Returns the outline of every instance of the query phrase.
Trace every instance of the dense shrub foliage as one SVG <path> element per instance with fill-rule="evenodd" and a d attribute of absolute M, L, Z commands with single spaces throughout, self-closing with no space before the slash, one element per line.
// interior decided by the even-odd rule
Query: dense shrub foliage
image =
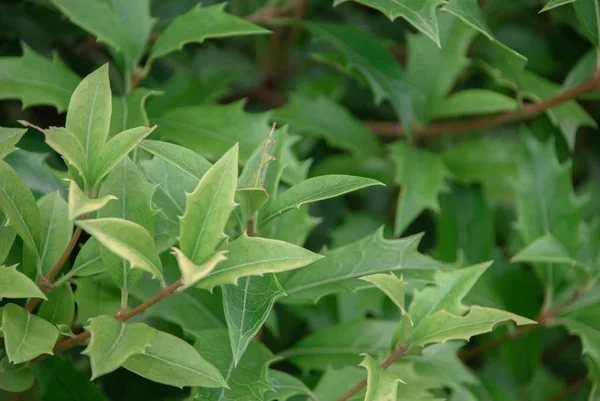
<path fill-rule="evenodd" d="M 600 400 L 600 207 L 600 146 L 595 118 L 600 90 L 600 1 L 594 0 L 230 0 L 228 4 L 193 0 L 31 0 L 0 3 L 0 336 L 0 394 L 3 399 L 58 401 L 82 400 L 345 401 L 419 401 Z"/>

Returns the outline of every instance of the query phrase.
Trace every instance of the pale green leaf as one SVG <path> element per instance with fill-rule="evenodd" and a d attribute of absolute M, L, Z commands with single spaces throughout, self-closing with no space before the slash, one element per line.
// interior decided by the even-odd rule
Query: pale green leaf
<path fill-rule="evenodd" d="M 553 263 L 570 265 L 574 266 L 577 265 L 577 261 L 572 258 L 567 250 L 553 237 L 551 233 L 548 233 L 530 243 L 511 258 L 511 262 L 540 263 Z"/>
<path fill-rule="evenodd" d="M 271 222 L 269 225 L 269 231 L 266 237 L 283 241 L 299 246 L 303 246 L 312 230 L 323 220 L 319 218 L 310 216 L 308 211 L 309 205 L 304 205 L 297 209 L 292 209 Z"/>
<path fill-rule="evenodd" d="M 249 344 L 265 322 L 277 298 L 285 294 L 274 274 L 267 274 L 263 276 L 244 277 L 240 279 L 237 286 L 229 285 L 223 287 L 223 300 L 224 308 L 234 360 L 237 365 Z"/>
<path fill-rule="evenodd" d="M 241 188 L 236 191 L 235 196 L 235 202 L 239 205 L 239 209 L 241 212 L 242 220 L 245 221 L 252 219 L 255 213 L 261 209 L 269 200 L 270 196 L 264 188 Z"/>
<path fill-rule="evenodd" d="M 278 370 L 270 369 L 268 373 L 268 381 L 273 390 L 267 391 L 264 396 L 264 401 L 286 401 L 292 397 L 301 395 L 308 396 L 312 401 L 317 401 L 316 395 L 312 392 L 310 388 L 300 380 L 292 375 Z"/>
<path fill-rule="evenodd" d="M 253 401 L 263 400 L 264 393 L 271 389 L 267 376 L 269 363 L 274 359 L 272 354 L 263 344 L 256 342 L 251 343 L 239 363 L 235 365 L 228 336 L 226 330 L 212 329 L 214 330 L 205 330 L 197 333 L 196 349 L 211 363 L 215 366 L 226 379 L 227 388 L 215 389 L 200 389 L 194 399 L 200 401 L 240 401 L 244 400 Z"/>
<path fill-rule="evenodd" d="M 145 139 L 139 145 L 140 148 L 146 151 L 176 167 L 182 172 L 199 181 L 212 165 L 208 161 L 197 153 L 184 147 L 166 142 Z"/>
<path fill-rule="evenodd" d="M 111 93 L 108 74 L 108 63 L 104 65 L 85 77 L 78 85 L 70 99 L 65 128 L 78 139 L 83 148 L 83 154 L 87 159 L 87 171 L 91 173 L 104 146 L 109 130 L 111 115 Z M 59 0 L 71 2 L 73 0 Z M 92 4 L 101 4 L 95 2 Z"/>
<path fill-rule="evenodd" d="M 361 280 L 369 282 L 375 286 L 394 302 L 403 314 L 405 311 L 405 294 L 404 283 L 402 277 L 398 278 L 393 273 L 387 274 L 380 273 L 362 277 Z"/>
<path fill-rule="evenodd" d="M 28 361 L 42 354 L 53 355 L 53 348 L 59 334 L 58 329 L 54 325 L 35 315 L 31 314 L 21 307 L 15 304 L 10 303 L 3 306 L 2 325 L 1 329 L 4 335 L 5 349 L 10 362 L 16 364 Z"/>
<path fill-rule="evenodd" d="M 6 225 L 8 220 L 4 214 L 0 210 L 0 264 L 3 264 L 7 258 L 10 252 L 14 242 L 16 238 L 16 232 L 12 229 Z"/>
<path fill-rule="evenodd" d="M 70 325 L 64 324 L 58 324 L 57 327 L 59 329 L 59 333 L 62 337 L 63 336 L 71 338 L 75 336 L 75 335 L 72 331 Z"/>
<path fill-rule="evenodd" d="M 109 133 L 109 139 L 120 132 L 130 129 L 142 126 L 149 126 L 150 124 L 146 111 L 146 102 L 151 97 L 161 94 L 161 92 L 145 88 L 137 88 L 125 96 L 113 97 L 112 102 L 111 121 Z"/>
<path fill-rule="evenodd" d="M 226 383 L 218 369 L 205 359 L 190 345 L 184 341 L 170 334 L 158 330 L 151 344 L 142 354 L 137 354 L 130 357 L 123 363 L 123 367 L 145 378 L 156 382 L 181 388 L 185 386 L 216 387 L 225 387 Z"/>
<path fill-rule="evenodd" d="M 144 354 L 147 348 L 150 347 L 157 334 L 158 331 L 143 323 L 124 323 L 113 317 L 104 315 L 90 319 L 88 324 L 85 328 L 90 332 L 91 336 L 90 342 L 86 348 L 82 353 L 88 356 L 91 362 L 92 380 L 118 369 L 130 356 L 137 354 Z"/>
<path fill-rule="evenodd" d="M 95 237 L 101 244 L 120 257 L 128 261 L 130 268 L 138 268 L 147 272 L 164 283 L 162 272 L 162 266 L 151 235 L 140 225 L 129 221 L 116 218 L 104 218 L 84 221 L 77 221 L 76 224 Z"/>
<path fill-rule="evenodd" d="M 454 15 L 477 30 L 491 40 L 494 40 L 492 32 L 484 18 L 482 11 L 477 0 L 449 0 L 443 7 L 442 9 Z"/>
<path fill-rule="evenodd" d="M 366 394 L 364 400 L 367 401 L 397 401 L 397 396 L 398 385 L 401 381 L 400 378 L 390 371 L 380 367 L 377 361 L 367 354 L 359 365 L 364 367 L 368 373 Z"/>
<path fill-rule="evenodd" d="M 341 397 L 355 385 L 365 379 L 365 370 L 356 365 L 343 367 L 338 369 L 330 367 L 326 368 L 318 383 L 314 389 L 316 400 L 336 400 Z M 352 401 L 364 401 L 365 390 L 357 392 L 355 396 L 350 399 Z"/>
<path fill-rule="evenodd" d="M 206 7 L 196 6 L 186 13 L 173 21 L 158 38 L 150 53 L 150 61 L 180 49 L 187 43 L 201 43 L 208 38 L 216 38 L 234 36 L 260 34 L 268 33 L 271 31 L 250 23 L 237 17 L 224 12 L 225 3 Z"/>
<path fill-rule="evenodd" d="M 412 116 L 411 97 L 414 93 L 414 88 L 406 79 L 400 65 L 388 50 L 388 43 L 380 38 L 366 33 L 354 27 L 341 25 L 311 22 L 303 24 L 314 36 L 320 40 L 330 43 L 342 52 L 344 59 L 344 63 L 351 71 L 355 71 L 366 80 L 373 93 L 376 104 L 380 104 L 382 100 L 387 99 L 390 103 L 396 115 L 402 123 L 409 131 L 412 124 Z M 426 0 L 435 2 L 440 0 Z"/>
<path fill-rule="evenodd" d="M 219 247 L 219 251 L 227 251 L 227 260 L 219 263 L 213 271 L 195 286 L 199 288 L 210 289 L 218 285 L 231 284 L 237 284 L 239 278 L 293 270 L 298 269 L 319 260 L 322 256 L 298 246 L 281 241 L 256 237 L 250 237 L 244 234 L 238 238 Z"/>
<path fill-rule="evenodd" d="M 112 196 L 118 198 L 107 205 L 98 212 L 97 217 L 102 218 L 110 217 L 119 218 L 138 224 L 149 233 L 154 233 L 157 212 L 152 205 L 153 194 L 156 188 L 147 180 L 139 168 L 128 158 L 124 158 L 109 174 L 100 188 L 99 195 L 103 197 Z M 99 252 L 110 276 L 125 294 L 136 285 L 142 275 L 142 271 L 130 269 L 126 261 L 102 246 Z"/>
<path fill-rule="evenodd" d="M 82 178 L 85 186 L 90 185 L 91 183 L 91 170 L 88 166 L 88 162 L 86 153 L 80 141 L 73 133 L 62 127 L 53 127 L 44 131 L 46 143 L 66 160 L 67 164 L 74 167 Z"/>
<path fill-rule="evenodd" d="M 304 370 L 313 369 L 323 371 L 329 366 L 338 367 L 349 365 L 357 366 L 361 360 L 360 354 L 367 353 L 373 356 L 386 357 L 391 351 L 390 346 L 393 333 L 396 327 L 396 322 L 370 319 L 360 319 L 345 323 L 339 324 L 324 330 L 316 332 L 304 337 L 292 348 L 281 353 L 280 356 L 284 357 Z"/>
<path fill-rule="evenodd" d="M 0 362 L 0 390 L 17 393 L 23 392 L 29 389 L 34 383 L 34 376 L 28 364 L 14 364 L 10 363 L 8 358 L 4 357 Z"/>
<path fill-rule="evenodd" d="M 180 220 L 180 230 L 179 243 L 182 251 L 192 263 L 199 264 L 203 262 L 213 253 L 215 249 L 225 238 L 224 229 L 229 217 L 235 206 L 234 197 L 237 186 L 238 164 L 238 148 L 236 144 L 212 166 L 204 175 L 193 192 L 186 195 L 186 209 Z"/>
<path fill-rule="evenodd" d="M 420 31 L 432 40 L 440 47 L 439 29 L 436 16 L 436 10 L 439 5 L 444 3 L 444 0 L 334 0 L 334 6 L 340 4 L 350 1 L 354 1 L 369 7 L 376 9 L 386 15 L 392 21 L 399 17 L 403 18 Z"/>
<path fill-rule="evenodd" d="M 370 286 L 358 278 L 377 273 L 394 272 L 397 276 L 402 275 L 406 284 L 413 285 L 431 282 L 435 271 L 443 267 L 440 263 L 418 252 L 417 248 L 422 235 L 413 236 L 395 240 L 386 240 L 383 236 L 383 230 L 381 229 L 358 241 L 330 251 L 323 252 L 324 259 L 287 276 L 281 283 L 287 295 L 280 301 L 294 303 L 311 303 L 316 302 L 325 295 L 343 291 L 352 291 Z"/>
<path fill-rule="evenodd" d="M 99 198 L 90 198 L 82 191 L 74 180 L 70 180 L 68 200 L 68 219 L 72 221 L 83 215 L 86 215 L 104 208 L 111 200 L 118 200 L 114 195 L 106 195 Z"/>
<path fill-rule="evenodd" d="M 74 296 L 69 283 L 63 283 L 47 295 L 48 299 L 42 303 L 37 315 L 53 324 L 58 326 L 63 325 L 70 326 L 74 319 L 75 305 Z"/>
<path fill-rule="evenodd" d="M 121 132 L 110 139 L 103 147 L 96 162 L 92 175 L 92 182 L 95 184 L 99 183 L 127 154 L 132 151 L 139 142 L 153 131 L 155 127 L 137 127 Z"/>
<path fill-rule="evenodd" d="M 73 72 L 55 55 L 52 60 L 42 57 L 25 44 L 22 43 L 23 55 L 19 57 L 6 57 L 0 58 L 0 99 L 11 99 L 20 98 L 24 107 L 46 104 L 55 106 L 61 112 L 66 110 L 69 102 L 69 98 L 81 79 Z"/>
<path fill-rule="evenodd" d="M 437 118 L 444 118 L 484 114 L 492 114 L 507 111 L 516 110 L 517 104 L 516 100 L 500 93 L 484 89 L 470 89 L 458 92 L 443 100 L 436 103 L 431 112 L 432 117 Z"/>
<path fill-rule="evenodd" d="M 363 123 L 349 113 L 347 109 L 330 99 L 322 95 L 312 98 L 296 93 L 291 96 L 286 105 L 274 111 L 273 117 L 275 121 L 289 124 L 293 130 L 304 135 L 308 135 L 318 138 L 324 138 L 333 147 L 348 151 L 359 157 L 378 154 L 379 144 L 376 138 Z"/>
<path fill-rule="evenodd" d="M 385 185 L 373 179 L 343 175 L 328 175 L 308 179 L 290 188 L 267 205 L 261 214 L 262 224 L 293 208 L 298 208 L 304 204 L 332 198 L 338 196 L 354 191 L 376 185 Z"/>
<path fill-rule="evenodd" d="M 98 275 L 96 276 L 79 278 L 74 280 L 77 288 L 74 295 L 77 306 L 77 318 L 76 323 L 83 325 L 87 323 L 89 319 L 100 315 L 115 315 L 120 309 L 120 305 L 121 299 L 119 290 L 108 277 L 104 277 L 104 275 Z"/>
<path fill-rule="evenodd" d="M 35 282 L 34 282 L 25 275 L 17 270 L 15 265 L 13 266 L 0 266 L 0 299 L 7 298 L 39 298 L 46 299 L 45 295 L 39 288 Z"/>
<path fill-rule="evenodd" d="M 439 212 L 439 205 L 438 198 L 441 193 L 447 191 L 446 179 L 450 177 L 450 173 L 446 168 L 441 158 L 437 155 L 428 151 L 419 149 L 398 140 L 389 147 L 391 159 L 396 163 L 397 173 L 395 181 L 402 186 L 401 192 L 397 206 L 394 232 L 398 237 L 420 213 L 427 209 Z"/>
<path fill-rule="evenodd" d="M 41 249 L 41 230 L 40 213 L 32 193 L 12 168 L 0 159 L 0 209 L 8 220 L 7 225 L 11 227 L 22 239 L 26 247 L 36 255 L 36 260 L 39 260 Z"/>
<path fill-rule="evenodd" d="M 100 254 L 100 247 L 98 242 L 95 238 L 91 237 L 83 246 L 76 257 L 71 270 L 68 274 L 73 277 L 83 277 L 96 275 L 106 270 Z"/>
<path fill-rule="evenodd" d="M 416 328 L 410 341 L 410 345 L 415 347 L 435 343 L 443 343 L 450 340 L 469 340 L 472 336 L 485 333 L 491 331 L 497 323 L 513 320 L 517 325 L 537 324 L 535 321 L 504 311 L 495 309 L 476 306 L 472 306 L 467 314 L 463 316 L 454 314 L 441 310 L 429 316 Z"/>
<path fill-rule="evenodd" d="M 12 128 L 0 127 L 0 159 L 4 159 L 4 157 L 16 150 L 17 150 L 16 145 L 25 133 L 27 129 L 17 128 Z"/>
<path fill-rule="evenodd" d="M 227 260 L 226 251 L 219 251 L 214 253 L 200 265 L 195 264 L 190 260 L 187 257 L 182 251 L 177 248 L 173 248 L 172 253 L 176 258 L 179 266 L 184 287 L 188 287 L 191 286 L 208 275 L 212 271 L 214 270 L 218 263 Z"/>
<path fill-rule="evenodd" d="M 548 0 L 540 12 L 544 12 L 560 6 L 574 2 L 575 0 Z"/>

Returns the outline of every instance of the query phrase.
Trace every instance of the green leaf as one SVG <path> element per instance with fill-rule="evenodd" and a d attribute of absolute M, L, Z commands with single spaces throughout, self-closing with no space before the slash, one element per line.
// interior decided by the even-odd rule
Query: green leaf
<path fill-rule="evenodd" d="M 235 196 L 235 202 L 239 205 L 239 209 L 241 212 L 242 220 L 245 221 L 252 219 L 255 213 L 259 210 L 269 201 L 270 197 L 266 190 L 263 188 L 241 188 L 236 191 Z"/>
<path fill-rule="evenodd" d="M 540 263 L 554 263 L 572 265 L 576 265 L 577 261 L 572 258 L 567 250 L 553 237 L 551 233 L 548 233 L 543 236 L 533 241 L 526 247 L 520 251 L 511 258 L 511 262 Z"/>
<path fill-rule="evenodd" d="M 62 175 L 56 175 L 57 170 L 53 170 L 48 163 L 48 153 L 44 153 L 30 152 L 22 149 L 7 156 L 5 160 L 17 173 L 34 194 L 44 194 L 58 190 L 62 194 L 66 194 L 64 183 L 59 181 L 64 178 Z"/>
<path fill-rule="evenodd" d="M 138 268 L 147 272 L 164 283 L 162 272 L 162 266 L 152 238 L 148 232 L 140 225 L 132 222 L 116 218 L 104 218 L 84 221 L 77 221 L 76 224 L 92 235 L 104 246 L 118 256 L 126 260 L 130 265 L 131 269 Z"/>
<path fill-rule="evenodd" d="M 577 18 L 583 30 L 593 44 L 598 47 L 599 43 L 600 15 L 600 6 L 596 0 L 578 0 L 573 4 Z"/>
<path fill-rule="evenodd" d="M 3 213 L 8 219 L 7 225 L 11 227 L 22 239 L 25 245 L 35 255 L 37 261 L 41 256 L 41 232 L 40 213 L 32 193 L 12 168 L 0 159 L 0 208 Z"/>
<path fill-rule="evenodd" d="M 438 196 L 442 193 L 447 191 L 446 179 L 450 177 L 450 173 L 444 165 L 440 157 L 427 151 L 418 149 L 404 142 L 396 141 L 390 148 L 390 157 L 396 163 L 397 173 L 395 181 L 403 187 L 397 206 L 394 232 L 396 236 L 402 234 L 412 221 L 422 212 L 427 209 L 439 212 Z"/>
<path fill-rule="evenodd" d="M 199 181 L 212 165 L 207 160 L 195 152 L 184 147 L 166 142 L 144 139 L 139 145 L 140 148 L 146 151 L 176 167 L 180 171 L 185 173 Z"/>
<path fill-rule="evenodd" d="M 310 216 L 308 212 L 308 205 L 304 205 L 297 209 L 292 209 L 271 222 L 270 225 L 270 231 L 266 237 L 279 240 L 294 244 L 294 245 L 303 246 L 312 230 L 322 221 L 322 219 Z"/>
<path fill-rule="evenodd" d="M 479 278 L 492 263 L 483 263 L 478 265 L 446 272 L 440 271 L 436 272 L 434 279 L 435 285 L 426 288 L 422 290 L 415 290 L 409 310 L 409 314 L 415 326 L 415 330 L 429 316 L 439 311 L 446 311 L 453 314 L 460 315 L 465 313 L 469 309 L 462 302 L 463 299 L 475 284 Z"/>
<path fill-rule="evenodd" d="M 310 388 L 300 380 L 291 375 L 271 368 L 268 373 L 268 380 L 272 390 L 266 392 L 264 396 L 264 401 L 286 401 L 294 396 L 301 395 L 308 396 L 312 401 L 317 401 L 317 398 Z"/>
<path fill-rule="evenodd" d="M 0 264 L 3 264 L 7 258 L 10 252 L 14 242 L 16 238 L 16 232 L 9 227 L 6 227 L 7 219 L 1 211 L 0 213 Z"/>
<path fill-rule="evenodd" d="M 172 248 L 172 254 L 176 257 L 178 265 L 180 269 L 184 287 L 188 287 L 191 286 L 208 275 L 214 270 L 218 263 L 227 260 L 227 252 L 223 251 L 215 252 L 206 260 L 202 264 L 198 265 L 195 264 L 187 258 L 183 252 L 177 248 Z"/>
<path fill-rule="evenodd" d="M 293 208 L 298 208 L 304 204 L 332 198 L 338 196 L 354 191 L 376 185 L 385 185 L 373 179 L 343 175 L 328 175 L 308 179 L 290 188 L 267 205 L 261 213 L 262 224 Z"/>
<path fill-rule="evenodd" d="M 378 141 L 362 122 L 352 115 L 343 107 L 334 101 L 322 95 L 312 98 L 297 93 L 293 93 L 287 104 L 274 111 L 273 120 L 289 124 L 297 132 L 317 138 L 324 138 L 333 147 L 348 151 L 358 157 L 378 154 L 379 145 Z"/>
<path fill-rule="evenodd" d="M 0 299 L 7 298 L 38 298 L 47 299 L 44 294 L 34 282 L 25 275 L 17 270 L 15 265 L 13 266 L 0 266 Z"/>
<path fill-rule="evenodd" d="M 138 143 L 152 132 L 155 128 L 141 127 L 137 127 L 122 132 L 114 136 L 105 144 L 100 153 L 95 165 L 92 182 L 96 184 L 110 172 L 127 154 L 133 150 Z"/>
<path fill-rule="evenodd" d="M 354 27 L 331 24 L 310 22 L 303 25 L 320 40 L 330 43 L 342 52 L 345 63 L 350 70 L 355 71 L 366 80 L 374 95 L 376 104 L 380 104 L 382 100 L 387 99 L 390 103 L 396 115 L 408 131 L 412 124 L 412 110 L 410 100 L 414 88 L 406 79 L 400 65 L 388 50 L 388 43 L 375 36 L 366 33 Z M 440 0 L 426 0 L 430 2 L 436 2 Z"/>
<path fill-rule="evenodd" d="M 73 293 L 69 284 L 70 283 L 64 283 L 48 294 L 48 300 L 43 302 L 37 314 L 40 317 L 55 325 L 63 325 L 70 326 L 74 319 L 75 309 L 75 303 Z"/>
<path fill-rule="evenodd" d="M 146 103 L 148 99 L 161 93 L 157 91 L 145 88 L 137 88 L 125 96 L 113 97 L 112 102 L 111 121 L 109 133 L 109 138 L 111 138 L 120 132 L 130 129 L 142 126 L 149 126 L 150 124 L 146 111 Z"/>
<path fill-rule="evenodd" d="M 124 323 L 111 316 L 98 316 L 89 320 L 89 324 L 85 328 L 91 333 L 91 338 L 89 344 L 82 353 L 88 356 L 91 360 L 92 380 L 118 369 L 130 356 L 137 354 L 144 354 L 147 348 L 150 347 L 157 334 L 158 331 L 143 323 Z"/>
<path fill-rule="evenodd" d="M 162 57 L 174 51 L 182 49 L 185 44 L 194 42 L 201 43 L 208 38 L 217 38 L 233 36 L 261 34 L 269 33 L 271 31 L 250 23 L 244 20 L 224 12 L 225 3 L 201 8 L 200 5 L 193 8 L 185 14 L 179 17 L 172 22 L 159 37 L 152 48 L 149 58 L 149 62 L 157 58 Z"/>
<path fill-rule="evenodd" d="M 77 278 L 75 281 L 77 287 L 74 295 L 77 306 L 77 318 L 76 323 L 83 325 L 87 323 L 89 319 L 100 315 L 114 315 L 119 311 L 121 298 L 119 290 L 108 277 L 104 277 L 104 275 L 97 275 L 97 276 Z"/>
<path fill-rule="evenodd" d="M 42 354 L 53 354 L 53 348 L 59 334 L 58 330 L 54 325 L 35 315 L 31 314 L 21 307 L 15 304 L 9 303 L 4 306 L 2 318 L 2 329 L 4 337 L 6 353 L 10 361 L 15 364 L 26 362 Z"/>
<path fill-rule="evenodd" d="M 523 77 L 524 69 L 528 59 L 522 55 L 498 41 L 494 40 L 489 48 L 489 54 L 487 58 L 489 63 L 483 62 L 481 64 L 485 71 L 493 78 L 497 85 L 505 87 L 519 93 L 523 90 Z"/>
<path fill-rule="evenodd" d="M 182 252 L 195 264 L 199 264 L 205 261 L 214 251 L 217 246 L 225 238 L 224 229 L 229 217 L 235 206 L 234 197 L 237 186 L 238 164 L 238 149 L 237 144 L 220 158 L 204 175 L 193 192 L 186 195 L 186 209 L 180 220 L 180 232 L 179 241 Z"/>
<path fill-rule="evenodd" d="M 357 289 L 369 287 L 367 283 L 358 279 L 362 277 L 377 273 L 393 272 L 397 275 L 402 275 L 405 283 L 410 284 L 427 282 L 431 280 L 435 271 L 440 268 L 441 264 L 416 251 L 422 235 L 413 236 L 395 240 L 386 240 L 383 236 L 383 230 L 381 229 L 360 240 L 342 247 L 329 251 L 323 252 L 323 259 L 286 277 L 281 283 L 288 297 L 283 298 L 282 302 L 299 303 L 311 303 L 316 302 L 325 295 L 343 291 L 353 291 Z"/>
<path fill-rule="evenodd" d="M 379 366 L 376 360 L 370 356 L 366 355 L 360 365 L 367 369 L 368 373 L 365 401 L 396 401 L 397 397 L 398 383 L 403 381 L 393 373 Z"/>
<path fill-rule="evenodd" d="M 482 11 L 477 1 L 478 0 L 449 0 L 443 7 L 442 9 L 454 15 L 477 30 L 491 40 L 494 40 L 492 32 L 484 18 Z"/>
<path fill-rule="evenodd" d="M 536 324 L 536 322 L 531 320 L 508 312 L 495 309 L 476 306 L 472 306 L 467 314 L 463 316 L 454 314 L 441 310 L 428 317 L 416 328 L 410 341 L 410 345 L 415 347 L 435 343 L 443 343 L 450 340 L 469 340 L 472 336 L 488 332 L 492 330 L 496 324 L 506 321 L 513 320 L 517 325 Z"/>
<path fill-rule="evenodd" d="M 243 110 L 244 103 L 240 101 L 225 105 L 204 105 L 173 109 L 168 111 L 159 118 L 152 119 L 152 123 L 158 124 L 157 134 L 163 139 L 170 140 L 188 148 L 212 160 L 217 159 L 237 143 L 239 147 L 239 158 L 242 163 L 248 159 L 256 147 L 263 143 L 269 133 L 268 120 L 270 116 L 266 113 L 249 114 Z"/>
<path fill-rule="evenodd" d="M 248 236 L 244 234 L 238 238 L 221 246 L 218 250 L 228 252 L 226 260 L 218 264 L 216 268 L 195 286 L 199 288 L 210 289 L 218 285 L 237 284 L 239 278 L 298 269 L 319 260 L 322 256 L 295 245 L 276 240 Z"/>
<path fill-rule="evenodd" d="M 505 111 L 516 110 L 518 104 L 516 100 L 500 93 L 482 89 L 471 89 L 458 92 L 443 100 L 435 104 L 431 113 L 433 118 L 444 118 L 474 115 L 499 113 Z"/>
<path fill-rule="evenodd" d="M 11 364 L 6 356 L 0 362 L 0 390 L 17 393 L 23 392 L 29 389 L 34 383 L 34 378 L 33 373 L 27 364 Z"/>
<path fill-rule="evenodd" d="M 392 21 L 401 16 L 418 30 L 435 42 L 438 47 L 440 47 L 439 29 L 436 16 L 436 10 L 439 5 L 444 3 L 444 0 L 352 0 L 369 7 L 376 9 L 386 15 Z M 347 2 L 351 0 L 334 0 L 334 6 Z"/>
<path fill-rule="evenodd" d="M 240 362 L 235 366 L 227 331 L 214 329 L 199 332 L 195 347 L 203 356 L 219 370 L 222 376 L 226 378 L 228 388 L 214 389 L 207 389 L 201 388 L 194 399 L 200 401 L 262 400 L 265 392 L 271 389 L 267 376 L 269 363 L 274 359 L 271 353 L 262 343 L 251 342 Z"/>
<path fill-rule="evenodd" d="M 551 122 L 560 129 L 567 144 L 572 149 L 574 148 L 577 130 L 581 127 L 586 126 L 596 128 L 597 124 L 593 118 L 573 99 L 560 105 L 546 110 L 546 113 Z M 540 101 L 554 96 L 563 91 L 560 85 L 554 83 L 532 73 L 527 71 L 524 75 L 524 90 L 526 96 L 535 101 Z"/>
<path fill-rule="evenodd" d="M 0 160 L 17 149 L 16 145 L 25 133 L 27 130 L 25 129 L 0 127 Z"/>
<path fill-rule="evenodd" d="M 70 99 L 65 128 L 78 139 L 83 148 L 83 154 L 87 159 L 87 170 L 90 174 L 96 164 L 105 143 L 109 130 L 111 115 L 111 93 L 108 74 L 108 63 L 99 68 L 84 78 L 77 87 Z M 77 0 L 77 4 L 85 5 Z M 68 2 L 73 0 L 59 0 Z"/>
<path fill-rule="evenodd" d="M 82 178 L 85 186 L 90 185 L 91 183 L 91 171 L 88 165 L 87 155 L 80 141 L 73 133 L 62 127 L 53 127 L 44 131 L 46 143 L 66 160 L 67 164 L 74 167 Z"/>
<path fill-rule="evenodd" d="M 286 295 L 274 274 L 268 274 L 264 276 L 245 277 L 240 279 L 237 286 L 229 285 L 223 287 L 223 301 L 234 361 L 237 365 L 249 344 L 265 322 L 277 298 Z"/>
<path fill-rule="evenodd" d="M 304 337 L 292 348 L 281 353 L 280 356 L 287 358 L 293 363 L 304 370 L 313 369 L 323 371 L 329 366 L 338 367 L 349 365 L 357 366 L 362 359 L 359 355 L 365 353 L 381 357 L 389 355 L 392 336 L 397 322 L 371 319 L 360 319 L 345 323 L 339 324 L 322 331 L 316 332 Z"/>
<path fill-rule="evenodd" d="M 544 12 L 560 6 L 574 2 L 575 0 L 548 0 L 540 12 Z"/>
<path fill-rule="evenodd" d="M 99 198 L 90 198 L 80 189 L 75 181 L 71 179 L 69 188 L 68 205 L 68 219 L 72 221 L 83 215 L 86 215 L 104 208 L 112 200 L 118 200 L 114 195 L 106 195 Z"/>
<path fill-rule="evenodd" d="M 396 304 L 401 312 L 401 313 L 405 313 L 405 294 L 404 283 L 402 277 L 398 278 L 393 273 L 387 274 L 383 274 L 379 273 L 363 277 L 360 279 L 366 281 L 374 285 L 380 290 Z"/>
<path fill-rule="evenodd" d="M 124 158 L 110 173 L 100 188 L 99 195 L 105 198 L 111 196 L 116 199 L 98 212 L 97 217 L 102 218 L 110 217 L 123 219 L 137 224 L 144 228 L 148 233 L 154 233 L 157 212 L 152 205 L 152 199 L 156 188 L 147 180 L 142 172 L 129 158 Z M 101 247 L 100 254 L 109 275 L 125 294 L 136 285 L 142 275 L 142 271 L 130 269 L 127 261 L 112 253 L 106 247 Z"/>
<path fill-rule="evenodd" d="M 95 238 L 91 237 L 83 246 L 76 256 L 72 269 L 68 274 L 73 277 L 83 277 L 96 275 L 106 270 L 100 254 L 100 247 L 98 242 Z"/>
<path fill-rule="evenodd" d="M 145 378 L 156 382 L 181 388 L 185 386 L 218 387 L 225 387 L 226 383 L 221 374 L 210 362 L 202 358 L 195 348 L 184 341 L 170 334 L 158 330 L 150 347 L 146 348 L 143 354 L 132 355 L 123 363 L 123 367 Z"/>
<path fill-rule="evenodd" d="M 69 102 L 69 98 L 79 82 L 80 78 L 65 65 L 56 54 L 51 61 L 39 55 L 24 43 L 22 43 L 23 55 L 19 57 L 6 57 L 0 58 L 0 99 L 12 99 L 17 98 L 21 99 L 24 108 L 29 106 L 47 104 L 55 106 L 61 112 L 66 110 Z"/>

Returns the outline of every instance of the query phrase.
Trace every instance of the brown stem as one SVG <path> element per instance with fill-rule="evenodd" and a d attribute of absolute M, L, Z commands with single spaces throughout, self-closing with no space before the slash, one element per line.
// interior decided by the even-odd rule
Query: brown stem
<path fill-rule="evenodd" d="M 528 104 L 524 106 L 521 110 L 510 111 L 494 115 L 454 122 L 435 122 L 421 128 L 414 128 L 415 133 L 424 136 L 434 136 L 463 133 L 478 129 L 483 129 L 524 120 L 532 117 L 547 109 L 551 108 L 576 98 L 584 94 L 600 89 L 600 74 L 595 74 L 593 77 L 576 86 L 538 103 Z M 396 137 L 405 135 L 402 126 L 396 123 L 384 122 L 366 122 L 367 127 L 378 136 L 387 137 Z"/>
<path fill-rule="evenodd" d="M 380 364 L 381 368 L 385 369 L 392 365 L 394 362 L 404 356 L 408 350 L 409 347 L 405 345 L 400 345 L 402 346 L 397 346 L 381 365 Z M 337 401 L 346 401 L 350 399 L 354 395 L 364 388 L 367 384 L 367 379 L 360 382 L 351 389 L 342 395 Z"/>
<path fill-rule="evenodd" d="M 277 18 L 283 17 L 291 12 L 295 9 L 296 5 L 293 1 L 292 3 L 282 7 L 266 7 L 261 9 L 250 15 L 245 18 L 246 21 L 256 24 L 264 24 L 268 23 Z"/>
<path fill-rule="evenodd" d="M 546 400 L 549 401 L 557 401 L 562 399 L 566 396 L 570 394 L 572 392 L 578 389 L 584 385 L 588 382 L 588 378 L 584 376 L 575 381 L 571 383 L 561 391 L 548 399 Z"/>

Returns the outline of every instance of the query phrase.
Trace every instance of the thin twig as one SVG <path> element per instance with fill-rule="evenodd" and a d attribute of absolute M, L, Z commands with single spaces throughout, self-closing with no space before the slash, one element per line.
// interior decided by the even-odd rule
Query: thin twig
<path fill-rule="evenodd" d="M 256 24 L 268 24 L 273 20 L 284 16 L 288 14 L 293 11 L 296 7 L 295 1 L 283 7 L 265 7 L 250 15 L 244 18 L 247 21 Z"/>
<path fill-rule="evenodd" d="M 548 109 L 559 105 L 574 99 L 584 94 L 600 89 L 600 74 L 595 74 L 593 77 L 576 86 L 538 103 L 534 103 L 525 105 L 522 110 L 509 111 L 494 115 L 454 122 L 435 122 L 421 128 L 415 127 L 414 130 L 416 134 L 424 136 L 435 136 L 464 133 L 479 129 L 483 129 L 528 119 Z M 374 133 L 379 136 L 386 137 L 398 137 L 404 135 L 404 130 L 400 124 L 388 122 L 366 122 L 367 127 Z"/>

